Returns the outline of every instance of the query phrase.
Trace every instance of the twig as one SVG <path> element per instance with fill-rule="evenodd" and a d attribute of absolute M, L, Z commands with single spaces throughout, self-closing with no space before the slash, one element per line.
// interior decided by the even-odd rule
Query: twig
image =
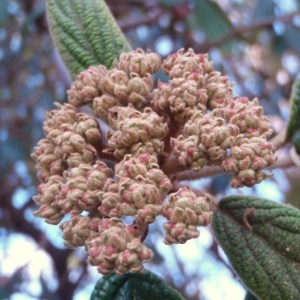
<path fill-rule="evenodd" d="M 114 6 L 125 5 L 127 6 L 132 5 L 141 6 L 147 8 L 153 7 L 158 5 L 157 1 L 153 1 L 135 0 L 121 0 L 123 1 L 117 0 L 109 0 L 107 2 L 109 6 Z"/>
<path fill-rule="evenodd" d="M 224 174 L 226 173 L 221 166 L 208 166 L 204 167 L 198 171 L 188 170 L 180 171 L 174 174 L 174 177 L 175 175 L 177 181 L 188 180 L 194 180 L 208 177 L 220 174 Z M 291 167 L 296 165 L 295 164 L 291 157 L 288 155 L 283 155 L 279 157 L 279 158 L 274 164 L 267 168 L 268 169 L 285 168 Z M 168 171 L 178 169 L 180 168 L 180 166 L 178 167 L 179 163 L 175 157 L 171 159 L 173 160 L 168 161 L 168 164 L 164 164 L 166 169 L 166 165 L 170 165 L 170 169 L 167 169 Z M 173 163 L 176 166 L 172 166 Z"/>
<path fill-rule="evenodd" d="M 274 145 L 277 150 L 284 145 L 286 141 L 285 142 L 286 130 L 282 130 L 282 131 L 270 140 L 270 142 Z"/>
<path fill-rule="evenodd" d="M 216 175 L 225 173 L 225 172 L 221 166 L 206 166 L 198 171 L 194 171 L 192 170 L 186 171 L 176 174 L 176 177 L 178 181 L 187 180 L 193 180 L 202 178 L 209 177 Z"/>
<path fill-rule="evenodd" d="M 266 28 L 272 26 L 275 21 L 280 21 L 283 23 L 287 23 L 291 22 L 294 17 L 300 14 L 299 10 L 296 11 L 296 12 L 278 17 L 273 17 L 255 24 L 251 25 L 244 26 L 240 26 L 235 28 L 227 34 L 216 40 L 205 44 L 201 46 L 205 49 L 201 51 L 206 51 L 211 48 L 220 46 L 236 37 L 243 36 L 244 34 Z"/>
<path fill-rule="evenodd" d="M 159 9 L 157 9 L 156 13 L 152 15 L 147 16 L 143 18 L 139 18 L 135 20 L 119 21 L 118 23 L 122 30 L 126 31 L 137 27 L 141 25 L 151 25 L 156 22 L 157 22 L 160 17 L 165 13 L 163 10 Z"/>

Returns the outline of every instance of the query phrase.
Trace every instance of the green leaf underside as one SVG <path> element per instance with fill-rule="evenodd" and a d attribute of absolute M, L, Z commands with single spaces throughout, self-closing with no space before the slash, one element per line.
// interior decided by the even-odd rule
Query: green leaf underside
<path fill-rule="evenodd" d="M 233 196 L 222 199 L 219 205 L 219 209 L 213 214 L 212 226 L 216 237 L 232 264 L 238 274 L 250 290 L 261 299 L 269 300 L 296 300 L 300 299 L 300 210 L 263 199 L 254 197 L 240 196 Z"/>
<path fill-rule="evenodd" d="M 292 140 L 295 145 L 298 154 L 300 154 L 300 79 L 296 79 L 293 85 L 290 99 L 291 105 L 290 119 L 289 120 L 286 136 L 286 140 L 288 141 Z"/>
<path fill-rule="evenodd" d="M 114 60 L 122 52 L 130 51 L 130 46 L 123 35 L 104 1 L 100 0 L 47 0 L 47 13 L 48 21 L 52 37 L 63 59 L 73 78 L 80 72 L 92 65 L 102 64 L 110 68 Z"/>
<path fill-rule="evenodd" d="M 105 276 L 98 281 L 91 296 L 91 300 L 133 300 L 156 300 L 160 299 L 169 300 L 184 300 L 184 298 L 176 291 L 169 286 L 161 279 L 154 274 L 148 271 L 144 271 L 143 273 L 127 273 L 123 275 L 116 275 L 115 273 Z"/>

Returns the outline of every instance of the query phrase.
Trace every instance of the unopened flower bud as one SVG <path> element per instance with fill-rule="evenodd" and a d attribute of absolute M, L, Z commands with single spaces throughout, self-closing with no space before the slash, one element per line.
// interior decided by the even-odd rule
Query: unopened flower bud
<path fill-rule="evenodd" d="M 90 226 L 91 218 L 87 216 L 75 215 L 73 215 L 69 221 L 65 222 L 60 225 L 60 229 L 63 231 L 63 235 L 64 243 L 67 247 L 74 248 L 82 246 L 86 245 L 85 244 L 85 242 L 90 234 Z"/>
<path fill-rule="evenodd" d="M 102 94 L 100 86 L 100 80 L 104 77 L 107 72 L 106 66 L 100 65 L 98 66 L 91 66 L 86 70 L 81 72 L 76 78 L 72 85 L 70 90 L 68 92 L 68 102 L 76 106 L 80 106 L 87 103 L 91 103 L 94 98 Z"/>
<path fill-rule="evenodd" d="M 170 221 L 164 224 L 167 235 L 165 241 L 166 244 L 179 243 L 185 243 L 189 239 L 200 236 L 196 226 L 205 226 L 209 224 L 211 220 L 213 208 L 212 202 L 210 196 L 206 195 L 203 197 L 197 197 L 195 193 L 188 188 L 181 188 L 175 193 L 170 194 L 168 202 L 163 203 L 162 208 L 162 214 Z"/>
<path fill-rule="evenodd" d="M 144 77 L 148 73 L 152 74 L 156 73 L 159 69 L 161 64 L 159 55 L 155 53 L 151 52 L 145 52 L 141 49 L 135 49 L 137 50 L 125 53 L 120 54 L 119 60 L 115 67 L 125 71 L 128 75 L 132 73 L 140 74 L 138 76 Z"/>

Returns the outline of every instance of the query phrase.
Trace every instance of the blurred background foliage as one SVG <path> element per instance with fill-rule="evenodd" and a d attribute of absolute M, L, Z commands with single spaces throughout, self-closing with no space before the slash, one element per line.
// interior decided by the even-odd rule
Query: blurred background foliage
<path fill-rule="evenodd" d="M 48 30 L 45 12 L 45 0 L 0 0 L 0 242 L 0 299 L 88 299 L 92 289 L 99 276 L 96 271 L 85 264 L 85 256 L 82 249 L 73 251 L 63 246 L 59 229 L 31 216 L 36 207 L 31 199 L 38 183 L 35 176 L 34 163 L 30 157 L 31 150 L 43 135 L 42 125 L 46 112 L 54 107 L 52 103 L 66 101 L 66 91 L 70 86 L 70 78 L 53 46 Z M 300 65 L 300 0 L 227 0 L 223 1 L 195 0 L 106 0 L 109 6 L 133 48 L 149 48 L 158 52 L 163 57 L 182 48 L 194 48 L 195 52 L 208 52 L 216 68 L 235 82 L 234 93 L 252 98 L 257 96 L 271 118 L 275 136 L 285 130 L 289 114 L 289 97 L 292 83 L 299 73 Z M 213 239 L 209 229 L 202 229 L 200 238 L 187 244 L 173 247 L 165 246 L 160 242 L 162 233 L 158 225 L 152 225 L 152 233 L 146 241 L 156 254 L 155 259 L 146 266 L 174 286 L 188 299 L 243 299 L 246 292 L 234 274 L 226 258 Z M 272 200 L 291 203 L 299 208 L 299 167 L 287 166 L 283 169 L 275 169 L 273 178 L 251 189 L 245 188 L 236 191 L 228 187 L 228 176 L 222 175 L 191 182 L 194 188 L 203 189 L 213 194 L 217 199 L 230 194 L 253 194 L 268 197 Z M 289 156 L 289 147 L 283 147 L 278 154 Z"/>

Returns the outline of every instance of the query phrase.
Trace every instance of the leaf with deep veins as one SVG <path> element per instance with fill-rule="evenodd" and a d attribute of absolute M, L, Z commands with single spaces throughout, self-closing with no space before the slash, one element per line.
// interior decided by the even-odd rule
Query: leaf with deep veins
<path fill-rule="evenodd" d="M 133 300 L 131 299 L 140 300 L 157 300 L 161 299 L 168 300 L 184 300 L 184 298 L 177 292 L 169 286 L 161 279 L 154 274 L 148 271 L 144 271 L 143 273 L 127 273 L 122 275 L 118 275 L 114 273 L 106 276 L 99 280 L 95 287 L 90 300 Z"/>
<path fill-rule="evenodd" d="M 300 299 L 300 210 L 264 199 L 254 197 L 242 196 L 232 196 L 224 198 L 220 201 L 218 210 L 214 212 L 212 225 L 215 235 L 238 274 L 250 290 L 261 299 L 268 300 L 277 300 L 286 299 L 295 300 Z"/>
<path fill-rule="evenodd" d="M 47 16 L 51 34 L 54 41 L 64 62 L 69 70 L 73 78 L 79 73 L 92 65 L 102 64 L 109 68 L 111 67 L 113 62 L 119 55 L 122 52 L 130 51 L 130 47 L 124 36 L 107 6 L 104 0 L 47 0 Z"/>

